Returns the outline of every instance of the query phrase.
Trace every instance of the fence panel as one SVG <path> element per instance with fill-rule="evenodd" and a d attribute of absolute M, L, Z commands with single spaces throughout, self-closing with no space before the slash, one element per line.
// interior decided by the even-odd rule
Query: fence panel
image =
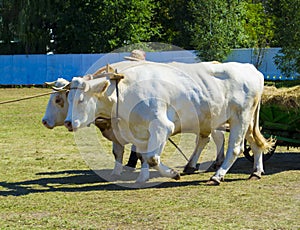
<path fill-rule="evenodd" d="M 124 56 L 128 56 L 130 53 L 110 53 L 108 54 L 66 54 L 44 55 L 0 55 L 0 85 L 21 85 L 42 84 L 46 81 L 53 81 L 60 77 L 70 80 L 75 76 L 81 76 L 87 73 L 93 73 L 100 67 L 113 63 L 124 60 Z M 147 52 L 147 60 L 159 62 L 169 62 L 176 61 L 188 63 L 198 62 L 199 61 L 193 51 L 168 51 L 164 52 Z M 264 74 L 265 78 L 277 76 L 278 77 L 282 75 L 273 62 L 273 58 L 279 49 L 267 49 L 259 70 Z M 232 52 L 226 61 L 236 61 L 246 63 L 255 63 L 256 57 L 253 49 L 237 49 Z"/>

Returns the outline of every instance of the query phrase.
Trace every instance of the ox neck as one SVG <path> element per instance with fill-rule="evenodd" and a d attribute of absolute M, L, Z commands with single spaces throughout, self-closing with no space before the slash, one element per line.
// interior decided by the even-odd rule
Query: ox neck
<path fill-rule="evenodd" d="M 119 80 L 111 80 L 111 83 L 108 90 L 104 93 L 103 98 L 101 104 L 98 99 L 97 101 L 98 105 L 96 106 L 102 108 L 100 112 L 97 117 L 97 118 L 109 120 L 119 120 L 119 81 L 121 80 L 117 79 Z M 114 105 L 116 106 L 114 112 Z"/>

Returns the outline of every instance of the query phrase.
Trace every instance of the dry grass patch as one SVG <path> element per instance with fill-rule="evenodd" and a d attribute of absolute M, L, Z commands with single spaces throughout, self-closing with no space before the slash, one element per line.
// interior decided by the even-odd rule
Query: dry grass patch
<path fill-rule="evenodd" d="M 289 87 L 276 88 L 275 86 L 266 86 L 264 87 L 264 91 L 262 97 L 262 105 L 271 105 L 285 108 L 286 109 L 292 109 L 299 110 L 300 106 L 300 84 L 299 86 Z"/>

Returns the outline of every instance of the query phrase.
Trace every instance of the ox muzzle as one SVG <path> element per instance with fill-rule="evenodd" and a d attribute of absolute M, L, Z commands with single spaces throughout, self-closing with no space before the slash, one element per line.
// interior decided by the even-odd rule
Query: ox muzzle
<path fill-rule="evenodd" d="M 42 119 L 42 123 L 45 127 L 49 129 L 53 129 L 55 127 L 52 125 L 50 125 L 48 120 L 46 119 Z"/>
<path fill-rule="evenodd" d="M 69 131 L 71 132 L 74 131 L 72 124 L 72 122 L 67 120 L 64 122 L 64 125 L 68 130 Z"/>
<path fill-rule="evenodd" d="M 68 131 L 73 132 L 71 131 L 76 131 L 80 126 L 80 122 L 77 120 L 73 121 L 73 122 L 69 120 L 65 120 L 64 125 L 68 130 Z"/>

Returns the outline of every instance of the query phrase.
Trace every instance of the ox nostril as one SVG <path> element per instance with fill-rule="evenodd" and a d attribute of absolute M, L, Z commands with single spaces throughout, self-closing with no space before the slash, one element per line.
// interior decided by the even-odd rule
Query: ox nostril
<path fill-rule="evenodd" d="M 71 122 L 69 121 L 65 121 L 64 124 L 67 128 L 70 127 L 71 127 Z"/>
<path fill-rule="evenodd" d="M 65 121 L 64 124 L 67 129 L 71 131 L 72 129 L 72 125 L 71 121 Z"/>
<path fill-rule="evenodd" d="M 46 119 L 42 119 L 42 124 L 47 128 L 52 129 L 54 126 L 48 123 L 50 122 Z"/>
<path fill-rule="evenodd" d="M 42 123 L 45 127 L 50 128 L 49 122 L 45 119 L 44 120 L 43 118 Z"/>

